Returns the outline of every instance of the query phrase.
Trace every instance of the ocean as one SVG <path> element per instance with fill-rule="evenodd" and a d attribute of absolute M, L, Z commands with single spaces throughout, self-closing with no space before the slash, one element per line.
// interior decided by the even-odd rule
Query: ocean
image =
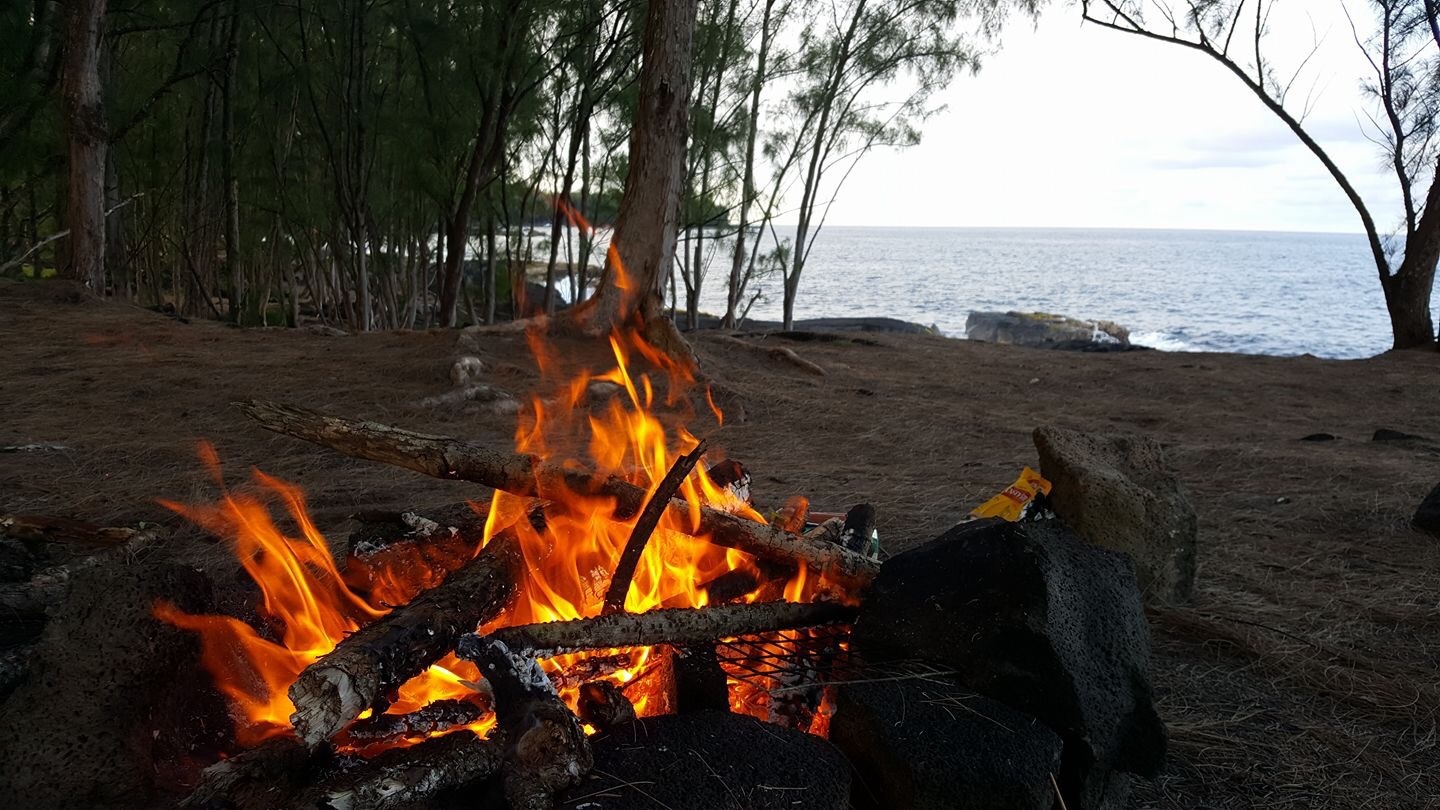
<path fill-rule="evenodd" d="M 1164 350 L 1355 358 L 1375 355 L 1391 347 L 1390 329 L 1377 276 L 1363 235 L 1222 231 L 993 228 L 882 228 L 827 226 L 820 233 L 801 281 L 796 318 L 885 316 L 936 326 L 943 334 L 964 338 L 967 314 L 976 310 L 1045 311 L 1087 320 L 1111 320 L 1131 329 L 1132 342 Z M 702 289 L 702 310 L 722 314 L 728 261 L 717 254 Z M 760 282 L 765 296 L 752 307 L 750 317 L 777 321 L 782 314 L 779 277 Z"/>

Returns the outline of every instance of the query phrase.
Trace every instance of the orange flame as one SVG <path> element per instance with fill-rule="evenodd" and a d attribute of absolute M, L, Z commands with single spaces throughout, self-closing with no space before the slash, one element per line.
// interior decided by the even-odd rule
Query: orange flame
<path fill-rule="evenodd" d="M 245 747 L 289 731 L 292 707 L 286 692 L 301 671 L 350 633 L 437 583 L 449 569 L 404 553 L 338 570 L 326 540 L 308 517 L 300 488 L 256 471 L 260 491 L 279 498 L 298 531 L 288 533 L 275 525 L 261 497 L 227 493 L 213 506 L 166 505 L 213 533 L 233 540 L 235 555 L 261 591 L 256 613 L 265 633 L 232 616 L 190 616 L 167 604 L 156 605 L 156 616 L 201 635 L 205 665 L 235 709 L 238 743 Z M 530 337 L 543 382 L 558 379 L 522 413 L 515 433 L 517 450 L 550 460 L 580 457 L 600 475 L 619 476 L 654 493 L 675 459 L 700 443 L 681 423 L 693 417 L 688 394 L 695 384 L 694 371 L 653 350 L 636 334 L 615 334 L 609 340 L 615 366 L 601 373 L 566 376 L 554 348 Z M 449 568 L 462 563 L 504 528 L 516 532 L 529 572 L 514 609 L 483 629 L 598 615 L 611 574 L 637 518 L 617 519 L 614 500 L 565 490 L 539 492 L 545 507 L 544 527 L 538 530 L 525 516 L 535 501 L 498 491 L 489 504 L 483 537 L 469 538 Z M 713 482 L 702 463 L 686 478 L 678 494 L 691 508 L 684 514 L 665 513 L 639 561 L 624 607 L 639 613 L 661 606 L 703 606 L 710 600 L 705 585 L 730 570 L 758 571 L 746 555 L 693 537 L 702 507 L 720 508 L 763 523 L 763 518 L 730 490 Z M 604 676 L 623 687 L 641 715 L 664 711 L 669 704 L 667 677 L 653 677 L 661 659 L 650 649 L 561 656 L 541 662 L 562 687 L 561 694 L 573 708 L 581 681 Z M 473 665 L 450 656 L 404 685 L 386 712 L 403 715 L 441 698 L 473 698 L 480 675 Z M 763 695 L 738 688 L 731 694 L 737 710 L 764 716 Z M 802 571 L 784 586 L 785 599 L 802 600 L 813 590 Z M 649 374 L 634 371 L 635 356 L 663 372 L 663 394 Z M 204 444 L 200 453 L 223 486 L 214 449 Z M 494 720 L 490 715 L 471 727 L 483 733 Z M 721 415 L 706 391 L 704 399 L 719 423 Z"/>

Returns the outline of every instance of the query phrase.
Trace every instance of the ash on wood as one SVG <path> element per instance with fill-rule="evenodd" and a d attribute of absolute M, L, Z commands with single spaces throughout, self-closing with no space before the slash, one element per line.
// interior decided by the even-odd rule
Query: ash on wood
<path fill-rule="evenodd" d="M 532 456 L 498 452 L 480 445 L 451 438 L 417 433 L 381 424 L 329 416 L 300 408 L 256 401 L 239 404 L 243 411 L 267 429 L 319 444 L 349 456 L 387 463 L 443 479 L 466 480 L 527 497 L 563 490 L 615 498 L 617 518 L 623 519 L 641 511 L 647 498 L 645 489 L 613 476 L 605 476 L 570 465 L 542 463 Z M 837 585 L 857 593 L 869 584 L 879 567 L 875 561 L 835 545 L 816 543 L 772 527 L 705 506 L 693 531 L 714 543 L 747 553 L 761 559 L 790 564 L 802 564 Z M 686 526 L 691 525 L 691 508 L 683 501 L 673 498 L 666 507 Z"/>
<path fill-rule="evenodd" d="M 391 690 L 396 688 L 453 649 L 458 637 L 500 614 L 513 603 L 524 564 L 518 541 L 511 532 L 501 532 L 474 559 L 447 577 L 443 583 L 341 641 L 335 649 L 304 670 L 288 692 L 297 711 L 290 717 L 299 737 L 311 747 L 334 736 L 366 709 L 374 707 Z"/>
<path fill-rule="evenodd" d="M 547 810 L 553 806 L 555 794 L 576 783 L 589 771 L 593 763 L 590 746 L 575 717 L 561 701 L 546 675 L 533 657 L 512 651 L 505 643 L 492 637 L 471 637 L 470 654 L 491 686 L 495 697 L 497 723 L 509 741 L 503 768 L 505 795 L 513 810 Z"/>

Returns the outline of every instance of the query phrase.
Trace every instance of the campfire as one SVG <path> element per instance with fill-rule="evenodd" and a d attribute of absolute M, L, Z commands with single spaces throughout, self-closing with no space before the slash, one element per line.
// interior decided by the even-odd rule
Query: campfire
<path fill-rule="evenodd" d="M 719 427 L 724 416 L 696 375 L 631 334 L 611 337 L 614 366 L 600 373 L 560 378 L 561 365 L 539 338 L 530 342 L 542 373 L 542 390 L 520 416 L 513 453 L 264 402 L 241 405 L 262 426 L 346 453 L 495 488 L 488 504 L 472 503 L 471 531 L 450 530 L 411 516 L 412 530 L 392 541 L 352 549 L 344 565 L 335 564 L 330 544 L 308 517 L 301 488 L 256 471 L 259 491 L 282 504 L 295 530 L 281 529 L 260 495 L 227 493 L 214 505 L 166 504 L 217 536 L 226 537 L 261 594 L 257 612 L 267 633 L 229 615 L 193 615 L 161 601 L 153 615 L 201 637 L 204 665 L 231 704 L 240 754 L 213 771 L 197 796 L 237 790 L 238 768 L 274 759 L 276 749 L 325 748 L 350 759 L 419 762 L 440 773 L 411 788 L 427 793 L 500 770 L 512 806 L 544 806 L 592 766 L 586 735 L 642 717 L 700 708 L 723 709 L 824 736 L 833 707 L 823 683 L 845 653 L 845 624 L 879 563 L 859 551 L 871 538 L 875 511 L 866 504 L 811 525 L 805 498 L 791 498 L 772 524 L 751 505 L 748 473 L 687 430 L 699 403 Z M 223 487 L 217 454 L 207 446 L 201 454 Z M 341 791 L 364 790 L 348 777 Z"/>
<path fill-rule="evenodd" d="M 345 455 L 488 488 L 490 498 L 431 512 L 357 513 L 360 529 L 329 539 L 310 516 L 301 486 L 257 472 L 249 486 L 227 488 L 216 450 L 202 445 L 201 457 L 222 493 L 214 503 L 166 505 L 227 545 L 251 583 L 226 584 L 231 568 L 210 563 L 214 578 L 177 557 L 143 556 L 158 545 L 159 527 L 107 528 L 36 518 L 1 518 L 0 630 L 25 643 L 18 670 L 0 670 L 1 803 L 43 807 L 84 797 L 96 805 L 154 806 L 185 797 L 181 806 L 233 810 L 284 807 L 384 810 L 452 805 L 509 807 L 952 808 L 958 795 L 987 808 L 1090 810 L 1121 806 L 1132 774 L 1155 775 L 1164 758 L 1165 733 L 1151 698 L 1148 627 L 1132 558 L 1081 537 L 1045 509 L 987 509 L 927 543 L 903 537 L 881 565 L 870 504 L 824 514 L 795 492 L 752 498 L 752 476 L 720 447 L 724 417 L 704 379 L 634 335 L 616 334 L 594 372 L 571 373 L 577 360 L 532 336 L 542 384 L 518 416 L 513 450 L 256 400 L 238 404 L 259 426 Z M 1120 494 L 1155 485 L 1155 468 L 1131 479 L 1096 465 L 1103 442 L 1038 431 L 1042 461 L 1062 453 L 1089 477 L 1056 477 L 1051 504 L 1062 514 L 1084 497 L 1109 510 Z M 1049 480 L 1028 469 L 1020 483 L 1040 492 Z M 1018 503 L 1031 493 L 1018 485 L 996 497 Z"/>

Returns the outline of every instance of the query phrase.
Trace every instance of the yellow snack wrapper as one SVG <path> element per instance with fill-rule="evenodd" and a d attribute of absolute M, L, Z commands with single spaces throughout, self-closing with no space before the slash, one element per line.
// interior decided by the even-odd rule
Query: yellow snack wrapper
<path fill-rule="evenodd" d="M 1030 467 L 1025 467 L 1016 481 L 1004 490 L 970 512 L 970 518 L 999 517 L 1012 522 L 1018 521 L 1024 516 L 1026 509 L 1038 495 L 1048 495 L 1051 490 L 1051 483 Z"/>

